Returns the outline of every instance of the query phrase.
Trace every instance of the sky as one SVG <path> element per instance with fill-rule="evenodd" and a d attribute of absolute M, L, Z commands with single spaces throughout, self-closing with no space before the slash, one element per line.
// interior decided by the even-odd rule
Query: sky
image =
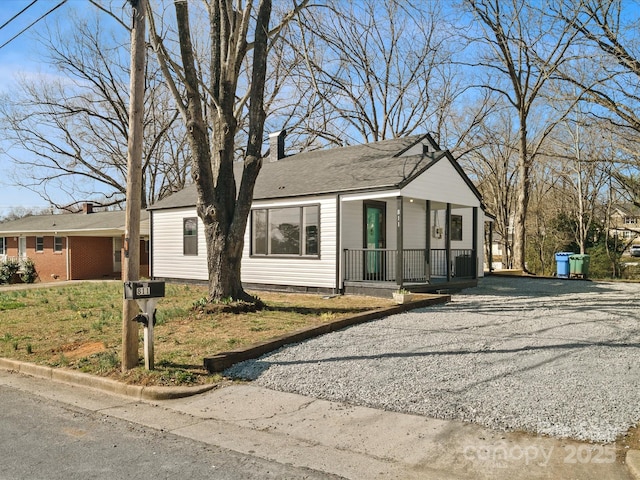
<path fill-rule="evenodd" d="M 47 16 L 30 27 L 30 25 L 62 2 L 64 0 L 35 0 L 7 0 L 1 0 L 0 5 L 0 94 L 10 93 L 17 74 L 22 73 L 40 73 L 47 67 L 38 62 L 36 43 L 33 38 L 34 31 L 43 26 L 46 20 L 65 15 L 69 8 L 81 6 L 87 0 L 68 0 L 62 5 Z M 17 187 L 8 177 L 7 172 L 12 169 L 11 161 L 1 151 L 7 147 L 0 138 L 0 218 L 16 207 L 23 207 L 28 209 L 43 208 L 50 206 L 38 194 L 29 190 Z M 26 11 L 12 20 L 11 19 L 27 6 Z M 25 33 L 19 33 L 26 28 Z M 11 41 L 15 35 L 20 35 Z"/>

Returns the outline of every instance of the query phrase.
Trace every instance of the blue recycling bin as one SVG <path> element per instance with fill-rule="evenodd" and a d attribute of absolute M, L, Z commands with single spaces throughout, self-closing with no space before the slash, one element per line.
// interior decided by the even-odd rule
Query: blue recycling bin
<path fill-rule="evenodd" d="M 575 254 L 572 252 L 556 252 L 555 256 L 557 267 L 556 273 L 557 277 L 562 278 L 569 278 L 570 272 L 570 256 Z"/>

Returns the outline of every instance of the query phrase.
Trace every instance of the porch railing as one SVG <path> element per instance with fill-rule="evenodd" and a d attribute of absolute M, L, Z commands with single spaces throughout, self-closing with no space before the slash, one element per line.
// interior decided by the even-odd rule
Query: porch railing
<path fill-rule="evenodd" d="M 344 249 L 344 281 L 396 282 L 396 268 L 398 256 L 398 250 L 388 249 Z M 432 249 L 429 254 L 427 249 L 403 249 L 402 283 L 425 283 L 432 277 L 447 277 L 447 249 Z M 458 278 L 476 278 L 476 258 L 475 251 L 471 249 L 452 249 L 450 257 L 451 275 Z M 429 263 L 425 262 L 428 257 Z"/>

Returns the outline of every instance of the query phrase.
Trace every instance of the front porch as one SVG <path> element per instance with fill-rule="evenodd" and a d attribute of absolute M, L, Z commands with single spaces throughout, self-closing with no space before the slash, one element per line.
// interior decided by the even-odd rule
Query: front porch
<path fill-rule="evenodd" d="M 343 198 L 341 205 L 342 217 L 340 227 L 342 238 L 340 254 L 340 268 L 341 290 L 345 293 L 384 296 L 390 297 L 393 291 L 402 289 L 418 293 L 426 293 L 461 289 L 476 286 L 482 263 L 483 218 L 479 215 L 479 205 L 443 202 L 400 195 L 394 197 Z"/>
<path fill-rule="evenodd" d="M 407 249 L 400 250 L 386 249 L 366 249 L 343 249 L 344 279 L 344 292 L 348 294 L 364 294 L 390 296 L 392 292 L 401 288 L 416 293 L 430 293 L 448 290 L 456 290 L 477 286 L 477 257 L 475 249 Z"/>

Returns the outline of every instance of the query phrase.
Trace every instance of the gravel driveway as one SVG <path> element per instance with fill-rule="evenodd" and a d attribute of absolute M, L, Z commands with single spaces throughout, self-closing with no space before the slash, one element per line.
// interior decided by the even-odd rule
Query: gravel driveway
<path fill-rule="evenodd" d="M 640 296 L 640 284 L 604 283 L 546 279 L 509 278 L 493 276 L 481 280 L 478 287 L 453 296 L 453 301 L 446 305 L 421 309 L 356 326 L 282 349 L 259 359 L 241 363 L 226 371 L 227 375 L 254 380 L 265 387 L 331 400 L 439 418 L 474 422 L 496 429 L 521 430 L 561 437 L 610 442 L 640 420 L 640 326 L 638 320 Z"/>

